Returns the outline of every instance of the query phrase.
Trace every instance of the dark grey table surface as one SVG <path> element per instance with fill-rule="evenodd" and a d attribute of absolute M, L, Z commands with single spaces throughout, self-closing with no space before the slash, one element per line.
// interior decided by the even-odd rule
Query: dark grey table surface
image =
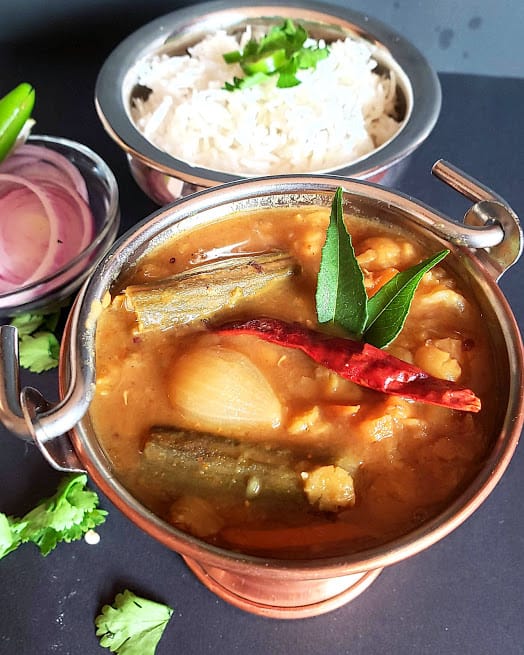
<path fill-rule="evenodd" d="M 156 655 L 182 653 L 223 655 L 232 653 L 273 654 L 409 654 L 515 655 L 524 653 L 524 454 L 520 446 L 500 484 L 478 511 L 450 536 L 416 556 L 385 570 L 365 593 L 346 606 L 319 617 L 293 621 L 260 618 L 240 611 L 218 599 L 195 579 L 177 555 L 143 534 L 102 496 L 102 506 L 110 511 L 106 524 L 100 528 L 101 542 L 93 547 L 82 541 L 60 546 L 45 559 L 29 544 L 0 561 L 0 653 L 26 655 L 76 654 L 90 655 L 109 651 L 99 648 L 93 621 L 101 606 L 126 587 L 176 608 Z M 440 119 L 432 135 L 413 156 L 395 187 L 460 219 L 468 204 L 429 174 L 432 163 L 442 156 L 495 189 L 523 216 L 524 132 L 522 128 L 524 80 L 442 73 L 443 105 Z M 105 56 L 128 30 L 123 21 L 110 35 L 106 23 L 85 24 L 70 32 L 48 31 L 0 47 L 1 75 L 0 96 L 23 79 L 33 83 L 37 90 L 35 133 L 59 135 L 81 141 L 98 152 L 114 170 L 120 185 L 123 230 L 156 209 L 130 178 L 123 153 L 106 136 L 96 116 L 93 101 L 94 79 Z M 0 511 L 17 514 L 27 511 L 37 500 L 53 492 L 61 475 L 51 470 L 32 446 L 24 444 L 0 426 Z M 524 322 L 522 283 L 524 263 L 520 262 L 505 274 L 500 283 L 521 326 Z M 24 375 L 23 382 L 36 385 L 50 397 L 56 397 L 56 372 L 36 376 Z"/>

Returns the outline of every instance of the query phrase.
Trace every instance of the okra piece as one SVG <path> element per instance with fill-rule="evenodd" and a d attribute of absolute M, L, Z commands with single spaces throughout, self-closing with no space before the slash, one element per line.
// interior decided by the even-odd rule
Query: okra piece
<path fill-rule="evenodd" d="M 245 255 L 232 257 L 193 268 L 163 280 L 139 285 L 130 285 L 124 291 L 125 308 L 136 313 L 139 331 L 158 330 L 191 325 L 199 321 L 213 317 L 236 306 L 243 299 L 256 297 L 268 291 L 274 284 L 283 280 L 294 273 L 296 265 L 292 257 L 286 253 L 280 251 L 254 255 Z"/>
<path fill-rule="evenodd" d="M 262 444 L 252 444 L 220 436 L 165 427 L 151 428 L 142 454 L 141 473 L 155 486 L 159 486 L 171 497 L 184 494 L 219 496 L 237 500 L 262 500 L 303 502 L 305 498 L 300 471 L 300 463 L 290 450 L 269 448 Z"/>

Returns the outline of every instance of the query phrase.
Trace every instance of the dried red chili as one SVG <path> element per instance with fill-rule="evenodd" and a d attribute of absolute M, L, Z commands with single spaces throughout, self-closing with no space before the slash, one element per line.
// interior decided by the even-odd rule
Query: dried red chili
<path fill-rule="evenodd" d="M 340 337 L 334 337 L 307 328 L 296 323 L 291 324 L 277 319 L 262 318 L 243 321 L 233 322 L 213 329 L 222 334 L 248 334 L 282 346 L 301 350 L 315 361 L 345 378 L 359 385 L 378 391 L 463 411 L 478 412 L 482 406 L 480 400 L 470 389 L 460 388 L 454 383 L 431 376 L 421 369 L 403 361 L 367 343 Z"/>

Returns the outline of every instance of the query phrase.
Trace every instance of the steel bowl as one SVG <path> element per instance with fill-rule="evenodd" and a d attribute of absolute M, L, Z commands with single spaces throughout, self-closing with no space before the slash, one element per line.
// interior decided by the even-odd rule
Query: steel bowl
<path fill-rule="evenodd" d="M 316 615 L 347 603 L 370 584 L 383 568 L 415 554 L 438 541 L 460 525 L 490 494 L 508 465 L 516 447 L 524 419 L 522 342 L 516 321 L 496 281 L 519 257 L 522 250 L 522 234 L 517 217 L 504 201 L 493 192 L 441 160 L 434 167 L 434 173 L 474 202 L 462 222 L 457 222 L 415 200 L 369 182 L 345 180 L 335 176 L 282 176 L 239 181 L 197 193 L 156 212 L 121 237 L 99 264 L 88 282 L 84 285 L 69 316 L 60 357 L 60 403 L 51 405 L 33 388 L 19 389 L 16 330 L 10 325 L 0 328 L 0 418 L 9 430 L 33 442 L 53 467 L 63 471 L 85 470 L 116 507 L 151 536 L 181 555 L 200 580 L 220 597 L 245 610 L 270 617 L 292 618 Z M 97 318 L 103 298 L 114 282 L 152 248 L 169 238 L 217 220 L 236 211 L 277 206 L 329 205 L 336 187 L 343 187 L 346 210 L 401 225 L 431 245 L 450 248 L 448 263 L 477 297 L 497 358 L 501 383 L 490 449 L 475 477 L 445 510 L 405 536 L 378 547 L 346 556 L 290 561 L 250 556 L 212 546 L 169 525 L 137 501 L 116 477 L 97 438 L 87 411 L 94 392 L 96 365 L 94 353 Z"/>
<path fill-rule="evenodd" d="M 327 5 L 321 2 L 291 0 L 283 5 L 258 1 L 247 4 L 234 0 L 200 4 L 170 13 L 147 24 L 125 39 L 109 56 L 99 72 L 95 92 L 96 107 L 104 128 L 126 154 L 132 174 L 143 191 L 156 202 L 161 205 L 198 190 L 238 179 L 241 175 L 193 166 L 162 151 L 145 138 L 134 125 L 130 112 L 134 96 L 145 91 L 137 86 L 137 71 L 143 63 L 159 53 L 174 55 L 185 53 L 186 49 L 207 35 L 221 29 L 231 32 L 243 28 L 247 23 L 268 26 L 281 22 L 283 16 L 303 23 L 311 36 L 331 41 L 349 36 L 369 42 L 376 47 L 375 58 L 384 74 L 394 74 L 397 81 L 397 106 L 402 119 L 400 130 L 386 143 L 360 159 L 332 171 L 318 171 L 300 170 L 299 173 L 327 173 L 391 184 L 397 178 L 407 157 L 428 137 L 438 119 L 441 103 L 441 90 L 437 76 L 423 55 L 406 39 L 379 21 L 344 7 Z"/>

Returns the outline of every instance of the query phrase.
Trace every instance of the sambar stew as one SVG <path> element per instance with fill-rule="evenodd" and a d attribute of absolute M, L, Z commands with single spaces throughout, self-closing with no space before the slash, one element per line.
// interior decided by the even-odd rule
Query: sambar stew
<path fill-rule="evenodd" d="M 89 410 L 94 427 L 120 481 L 147 507 L 178 528 L 222 548 L 268 557 L 287 558 L 325 557 L 356 552 L 385 543 L 407 533 L 437 514 L 460 493 L 478 470 L 489 447 L 495 367 L 481 312 L 469 289 L 451 274 L 445 261 L 425 273 L 417 289 L 403 330 L 384 351 L 438 378 L 472 390 L 483 404 L 480 412 L 458 410 L 370 389 L 343 377 L 301 351 L 239 332 L 215 329 L 224 324 L 262 317 L 328 334 L 331 328 L 318 324 L 315 307 L 315 289 L 330 210 L 310 206 L 302 209 L 276 208 L 236 214 L 215 225 L 202 226 L 178 236 L 142 257 L 115 286 L 98 321 L 96 348 L 96 394 Z M 352 216 L 345 216 L 369 298 L 394 275 L 433 254 L 398 229 Z"/>

